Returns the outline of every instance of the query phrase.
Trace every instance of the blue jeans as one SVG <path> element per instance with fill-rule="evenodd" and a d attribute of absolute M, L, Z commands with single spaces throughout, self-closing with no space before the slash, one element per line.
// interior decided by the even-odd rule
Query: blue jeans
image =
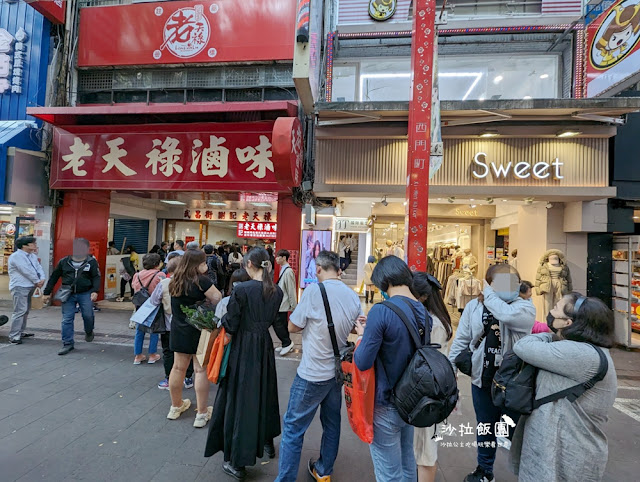
<path fill-rule="evenodd" d="M 394 406 L 376 405 L 374 412 L 374 440 L 370 446 L 370 450 L 377 482 L 415 482 L 417 478 L 417 468 L 413 450 L 414 428 L 402 420 Z"/>
<path fill-rule="evenodd" d="M 517 425 L 517 423 L 520 415 L 508 410 L 503 412 L 501 408 L 497 407 L 493 404 L 490 386 L 480 388 L 472 384 L 472 396 L 474 408 L 476 415 L 477 423 L 490 423 L 490 433 L 486 435 L 479 435 L 479 431 L 476 431 L 478 443 L 483 442 L 496 443 L 495 424 L 499 422 L 503 413 L 511 417 Z M 477 447 L 477 464 L 486 472 L 492 473 L 496 455 L 497 447 Z M 513 436 L 516 428 L 509 427 L 509 439 Z"/>
<path fill-rule="evenodd" d="M 136 323 L 136 332 L 134 342 L 134 355 L 138 355 L 142 354 L 145 335 L 145 333 L 139 329 L 140 325 Z M 157 346 L 159 338 L 159 334 L 155 333 L 150 333 L 148 353 L 151 354 L 155 354 L 157 351 Z"/>
<path fill-rule="evenodd" d="M 93 332 L 94 328 L 94 318 L 93 305 L 90 292 L 72 294 L 66 302 L 62 304 L 62 341 L 64 346 L 74 346 L 74 323 L 76 311 L 76 304 L 79 305 L 84 324 L 84 329 L 87 334 Z"/>
<path fill-rule="evenodd" d="M 341 388 L 334 379 L 322 382 L 313 382 L 307 381 L 296 375 L 291 388 L 287 411 L 284 417 L 284 423 L 279 456 L 279 474 L 275 482 L 295 482 L 297 478 L 302 447 L 305 433 L 313 420 L 318 407 L 320 407 L 320 418 L 323 430 L 320 451 L 320 457 L 314 465 L 319 475 L 324 476 L 331 475 L 338 452 L 341 424 L 341 415 L 342 395 Z"/>

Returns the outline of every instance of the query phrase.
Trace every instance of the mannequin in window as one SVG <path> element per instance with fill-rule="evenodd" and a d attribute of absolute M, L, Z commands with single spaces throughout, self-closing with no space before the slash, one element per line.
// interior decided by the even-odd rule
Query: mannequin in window
<path fill-rule="evenodd" d="M 469 270 L 473 275 L 478 265 L 477 259 L 472 253 L 471 248 L 467 248 L 463 250 L 464 254 L 461 264 L 463 270 Z"/>
<path fill-rule="evenodd" d="M 516 269 L 518 269 L 517 263 L 518 265 L 517 254 L 518 253 L 517 249 L 514 249 L 511 253 L 511 259 L 508 263 Z"/>
<path fill-rule="evenodd" d="M 539 266 L 537 272 L 535 285 L 537 294 L 544 297 L 544 308 L 543 312 L 547 312 L 551 310 L 563 296 L 573 291 L 572 281 L 570 271 L 564 253 L 559 250 L 553 249 L 547 251 L 540 259 Z"/>

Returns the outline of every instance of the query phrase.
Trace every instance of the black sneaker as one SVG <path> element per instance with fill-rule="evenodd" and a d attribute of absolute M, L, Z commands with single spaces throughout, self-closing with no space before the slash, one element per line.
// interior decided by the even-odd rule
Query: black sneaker
<path fill-rule="evenodd" d="M 264 446 L 264 453 L 271 459 L 275 458 L 276 453 L 274 445 L 272 441 L 271 443 L 266 443 Z"/>
<path fill-rule="evenodd" d="M 15 344 L 18 345 L 23 343 L 21 339 L 13 340 L 15 339 L 11 339 L 9 340 L 11 344 Z"/>
<path fill-rule="evenodd" d="M 223 471 L 230 476 L 238 480 L 244 480 L 247 474 L 245 467 L 236 467 L 232 466 L 228 461 L 223 464 Z"/>
<path fill-rule="evenodd" d="M 33 334 L 35 333 L 22 333 L 21 336 L 21 338 L 28 338 L 36 336 Z"/>
<path fill-rule="evenodd" d="M 473 473 L 469 474 L 465 477 L 464 482 L 493 482 L 494 478 L 493 473 L 485 472 L 481 467 L 477 467 Z"/>
<path fill-rule="evenodd" d="M 85 341 L 88 342 L 92 342 L 94 339 L 94 333 L 93 331 L 89 333 L 86 333 L 85 336 Z"/>
<path fill-rule="evenodd" d="M 0 315 L 0 326 L 2 326 L 6 324 L 9 320 L 9 318 L 5 315 Z"/>
<path fill-rule="evenodd" d="M 58 355 L 65 355 L 69 353 L 74 350 L 74 346 L 72 345 L 66 345 L 68 346 L 64 346 L 63 349 L 58 352 Z"/>

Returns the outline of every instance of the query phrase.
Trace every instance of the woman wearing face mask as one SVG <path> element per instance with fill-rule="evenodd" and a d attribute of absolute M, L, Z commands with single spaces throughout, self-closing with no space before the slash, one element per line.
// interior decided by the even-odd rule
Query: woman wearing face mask
<path fill-rule="evenodd" d="M 413 280 L 413 291 L 425 308 L 432 321 L 432 327 L 430 337 L 431 343 L 441 345 L 439 351 L 447 357 L 449 352 L 449 341 L 452 336 L 452 329 L 450 317 L 441 294 L 442 287 L 436 278 L 429 274 L 422 272 L 415 272 Z M 414 453 L 418 469 L 418 482 L 435 482 L 436 473 L 437 449 L 438 443 L 434 438 L 435 426 L 420 428 L 414 428 Z"/>
<path fill-rule="evenodd" d="M 488 435 L 477 435 L 477 469 L 465 478 L 465 482 L 490 482 L 494 480 L 493 469 L 497 448 L 495 430 L 495 423 L 500 421 L 503 414 L 500 409 L 494 406 L 491 395 L 491 386 L 493 377 L 500 365 L 503 354 L 512 348 L 516 341 L 531 333 L 535 320 L 536 311 L 532 302 L 519 297 L 521 281 L 517 270 L 508 264 L 495 264 L 487 270 L 483 301 L 473 300 L 465 307 L 448 357 L 455 366 L 455 359 L 467 348 L 471 350 L 471 376 L 473 404 L 478 424 L 489 424 L 491 429 Z M 506 414 L 517 422 L 517 414 Z"/>
<path fill-rule="evenodd" d="M 518 341 L 513 348 L 514 353 L 526 362 L 539 368 L 536 380 L 536 400 L 588 381 L 598 373 L 600 366 L 600 357 L 594 346 L 599 346 L 606 358 L 608 368 L 604 377 L 574 401 L 564 398 L 542 405 L 521 420 L 516 429 L 510 454 L 515 473 L 519 476 L 519 481 L 598 481 L 602 480 L 608 457 L 608 444 L 603 430 L 617 393 L 617 378 L 615 368 L 608 349 L 614 345 L 614 314 L 600 299 L 586 298 L 577 293 L 570 293 L 561 299 L 548 316 L 548 324 L 556 334 L 546 333 L 529 336 Z M 521 453 L 530 455 L 521 458 Z"/>
<path fill-rule="evenodd" d="M 189 399 L 182 399 L 182 390 L 187 369 L 192 359 L 195 373 L 195 387 L 197 403 L 197 413 L 193 427 L 200 428 L 205 427 L 211 416 L 210 407 L 207 407 L 209 384 L 205 371 L 196 358 L 196 354 L 200 336 L 200 331 L 186 321 L 186 316 L 181 307 L 194 308 L 197 303 L 207 300 L 214 304 L 218 303 L 221 299 L 221 294 L 206 274 L 208 270 L 205 252 L 198 250 L 187 250 L 180 261 L 169 283 L 169 290 L 171 297 L 171 308 L 172 316 L 170 338 L 170 348 L 174 353 L 174 362 L 169 379 L 169 387 L 172 403 L 167 419 L 175 420 L 190 407 L 191 403 Z"/>
<path fill-rule="evenodd" d="M 246 475 L 245 466 L 253 466 L 264 453 L 271 458 L 276 457 L 273 439 L 281 433 L 274 349 L 269 328 L 276 320 L 283 297 L 283 292 L 274 282 L 269 254 L 264 248 L 254 247 L 244 258 L 245 268 L 251 280 L 237 285 L 233 288 L 222 323 L 231 341 L 227 373 L 220 383 L 215 399 L 213 416 L 204 456 L 209 457 L 223 450 L 223 472 L 241 481 Z"/>

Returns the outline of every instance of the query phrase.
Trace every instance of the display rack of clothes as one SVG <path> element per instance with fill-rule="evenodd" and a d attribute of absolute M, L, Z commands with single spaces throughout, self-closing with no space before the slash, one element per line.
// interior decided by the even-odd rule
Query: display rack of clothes
<path fill-rule="evenodd" d="M 472 272 L 468 270 L 455 270 L 447 280 L 444 299 L 446 303 L 457 308 L 461 312 L 470 301 L 478 297 L 482 291 L 482 282 L 473 276 Z"/>

